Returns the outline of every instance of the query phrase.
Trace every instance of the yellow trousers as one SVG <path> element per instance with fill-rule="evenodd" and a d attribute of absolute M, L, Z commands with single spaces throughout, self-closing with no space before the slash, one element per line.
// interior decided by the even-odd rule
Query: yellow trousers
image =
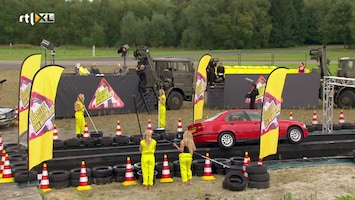
<path fill-rule="evenodd" d="M 76 125 L 76 134 L 84 134 L 85 123 L 85 119 L 84 115 L 75 113 Z"/>
<path fill-rule="evenodd" d="M 180 153 L 179 156 L 179 161 L 181 177 L 183 183 L 184 183 L 192 179 L 192 172 L 191 168 L 192 162 L 192 154 L 188 153 Z"/>
<path fill-rule="evenodd" d="M 155 163 L 155 158 L 154 154 L 142 154 L 141 159 L 141 165 L 143 180 L 143 185 L 146 186 L 153 186 L 154 175 Z"/>

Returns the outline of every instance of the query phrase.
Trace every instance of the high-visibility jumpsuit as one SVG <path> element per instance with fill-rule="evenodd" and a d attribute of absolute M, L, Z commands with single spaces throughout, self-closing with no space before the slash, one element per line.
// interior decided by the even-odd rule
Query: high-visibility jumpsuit
<path fill-rule="evenodd" d="M 143 185 L 146 186 L 152 186 L 153 184 L 154 177 L 155 161 L 155 156 L 154 156 L 156 145 L 156 140 L 152 139 L 149 146 L 148 147 L 145 140 L 141 140 L 140 145 L 142 146 L 141 159 L 141 166 L 143 178 Z"/>
<path fill-rule="evenodd" d="M 85 111 L 83 103 L 80 101 L 76 101 L 75 103 L 75 107 L 80 108 L 80 109 L 75 111 L 76 127 L 76 132 L 77 136 L 79 134 L 84 134 L 85 122 L 84 111 Z"/>
<path fill-rule="evenodd" d="M 159 103 L 159 127 L 161 128 L 165 128 L 166 124 L 166 107 L 165 103 L 166 101 L 166 97 L 165 95 L 161 95 Z M 162 100 L 164 103 L 164 104 L 161 102 Z"/>
<path fill-rule="evenodd" d="M 192 157 L 192 153 L 189 153 L 188 149 L 185 145 L 184 152 L 180 153 L 179 156 L 179 161 L 181 177 L 183 183 L 185 183 L 192 179 L 192 172 L 191 168 L 193 156 Z"/>

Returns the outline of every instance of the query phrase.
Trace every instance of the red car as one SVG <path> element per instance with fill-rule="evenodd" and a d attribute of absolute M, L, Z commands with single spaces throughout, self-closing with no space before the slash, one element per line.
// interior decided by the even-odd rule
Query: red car
<path fill-rule="evenodd" d="M 188 130 L 192 132 L 194 140 L 196 144 L 207 143 L 218 143 L 219 146 L 224 149 L 230 149 L 234 146 L 236 142 L 241 142 L 253 139 L 260 139 L 260 132 L 261 112 L 257 110 L 229 110 L 217 114 L 214 116 L 204 121 L 189 125 Z M 301 122 L 289 120 L 279 120 L 279 139 L 287 139 L 291 143 L 300 143 L 302 139 L 308 136 L 308 130 L 305 124 Z"/>

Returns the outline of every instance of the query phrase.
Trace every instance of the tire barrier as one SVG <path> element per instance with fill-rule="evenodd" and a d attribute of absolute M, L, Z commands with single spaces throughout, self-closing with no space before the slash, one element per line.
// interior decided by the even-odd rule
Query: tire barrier
<path fill-rule="evenodd" d="M 97 166 L 92 168 L 92 172 L 91 172 L 93 179 L 93 183 L 98 185 L 102 185 L 112 183 L 113 173 L 113 168 L 110 166 Z"/>
<path fill-rule="evenodd" d="M 138 170 L 137 172 L 137 176 L 138 176 L 137 180 L 139 184 L 142 184 L 143 182 L 142 170 Z M 155 185 L 157 177 L 156 177 L 158 173 L 158 171 L 154 170 L 153 185 Z"/>
<path fill-rule="evenodd" d="M 195 159 L 197 160 L 193 160 L 192 163 L 192 171 L 193 175 L 198 176 L 203 176 L 204 174 L 205 159 Z"/>
<path fill-rule="evenodd" d="M 98 143 L 98 138 L 94 137 L 91 137 L 87 138 L 82 138 L 81 140 L 81 144 L 85 146 L 86 147 L 95 147 Z"/>
<path fill-rule="evenodd" d="M 215 160 L 225 165 L 227 165 L 225 166 L 224 166 L 215 162 L 212 161 L 212 170 L 213 174 L 217 174 L 224 175 L 226 174 L 226 169 L 229 169 L 226 166 L 230 166 L 231 165 L 231 161 L 230 159 L 222 158 L 214 158 L 214 160 Z"/>
<path fill-rule="evenodd" d="M 181 177 L 180 169 L 180 165 L 179 160 L 177 160 L 173 161 L 174 176 L 177 177 Z"/>
<path fill-rule="evenodd" d="M 270 176 L 268 172 L 267 171 L 267 166 L 263 165 L 259 165 L 255 163 L 249 164 L 251 165 L 246 166 L 246 170 L 248 174 L 248 188 L 266 189 L 270 187 Z"/>
<path fill-rule="evenodd" d="M 101 146 L 112 146 L 113 142 L 114 142 L 114 138 L 112 137 L 105 136 L 103 137 L 99 137 L 98 140 L 98 144 Z"/>
<path fill-rule="evenodd" d="M 114 143 L 119 144 L 117 145 L 128 144 L 130 141 L 130 137 L 126 135 L 122 135 L 118 136 L 115 136 L 114 139 Z"/>
<path fill-rule="evenodd" d="M 113 179 L 117 182 L 123 182 L 125 179 L 126 164 L 118 164 L 113 166 Z"/>

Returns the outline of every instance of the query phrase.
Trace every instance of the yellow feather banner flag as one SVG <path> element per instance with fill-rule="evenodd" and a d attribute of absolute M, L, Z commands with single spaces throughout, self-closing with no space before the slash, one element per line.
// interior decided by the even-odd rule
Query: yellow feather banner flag
<path fill-rule="evenodd" d="M 196 70 L 195 71 L 195 82 L 194 99 L 193 118 L 194 124 L 196 120 L 201 119 L 202 119 L 203 115 L 204 104 L 205 92 L 207 84 L 206 67 L 207 69 L 208 64 L 211 59 L 211 55 L 206 54 L 200 58 L 198 66 Z"/>
<path fill-rule="evenodd" d="M 24 135 L 22 134 L 27 133 L 28 123 L 28 109 L 30 96 L 30 92 L 32 84 L 32 80 L 36 72 L 40 69 L 41 61 L 41 54 L 32 54 L 25 59 L 22 64 L 20 75 L 19 86 L 19 91 L 18 120 L 19 118 L 18 125 L 18 132 L 19 136 Z"/>
<path fill-rule="evenodd" d="M 261 126 L 260 149 L 259 158 L 263 158 L 269 155 L 276 154 L 278 145 L 279 133 L 279 119 L 281 110 L 282 94 L 287 73 L 288 69 L 283 67 L 280 67 L 275 69 L 271 72 L 269 76 L 265 87 L 265 91 L 263 99 L 263 104 L 261 120 Z"/>
<path fill-rule="evenodd" d="M 52 159 L 53 155 L 53 136 L 55 113 L 55 102 L 58 84 L 62 73 L 64 71 L 64 67 L 56 65 L 50 65 L 40 69 L 35 75 L 32 84 L 30 95 L 30 101 L 28 119 L 28 170 L 32 170 L 31 169 L 44 161 Z"/>

